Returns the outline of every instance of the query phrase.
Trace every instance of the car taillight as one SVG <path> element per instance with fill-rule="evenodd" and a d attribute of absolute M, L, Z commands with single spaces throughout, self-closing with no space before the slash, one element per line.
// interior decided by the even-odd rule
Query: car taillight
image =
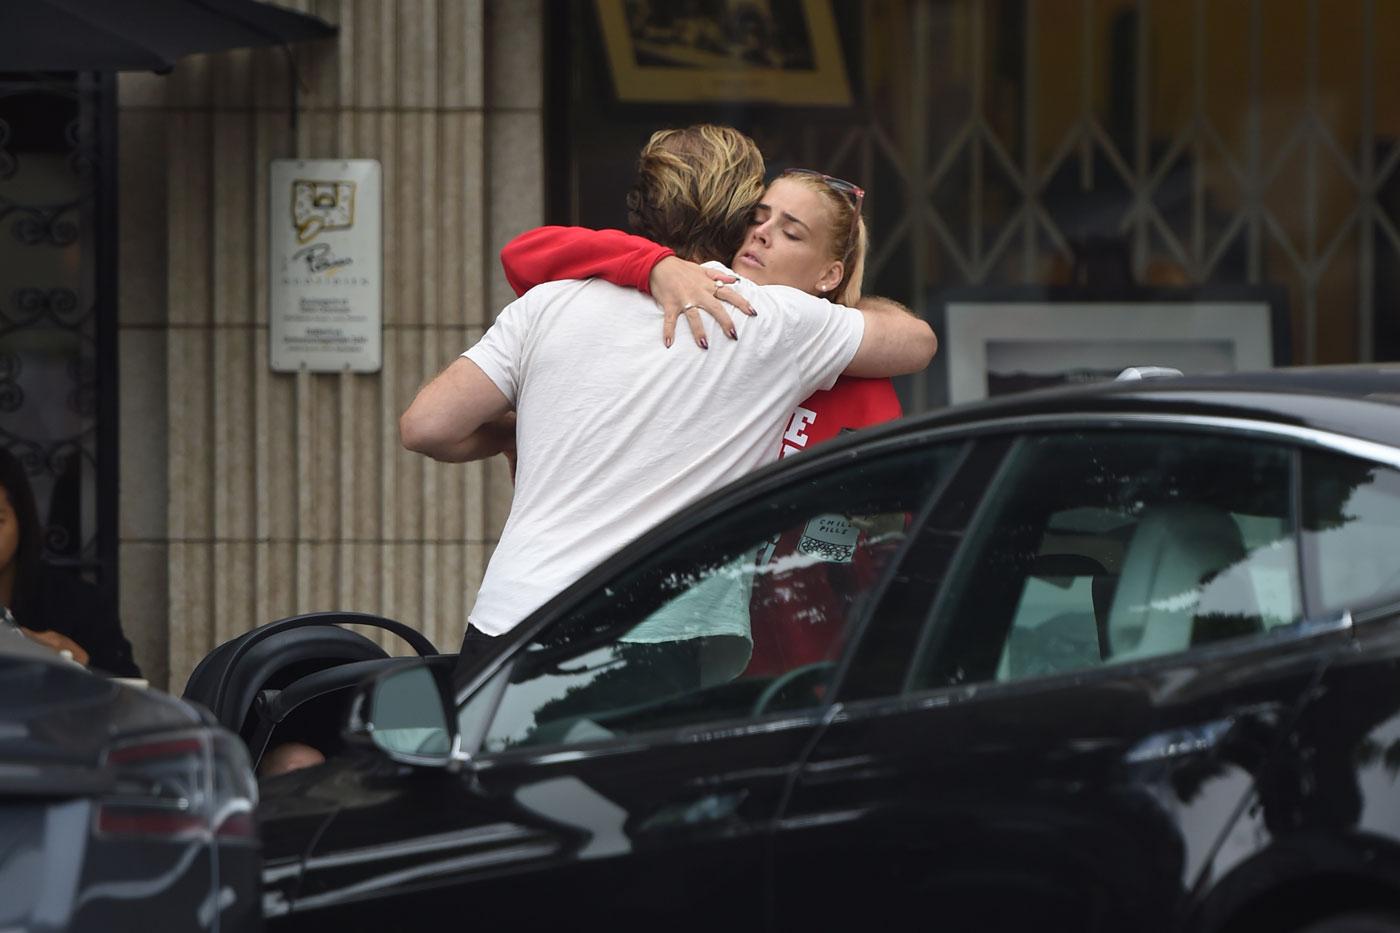
<path fill-rule="evenodd" d="M 222 838 L 254 838 L 256 831 L 255 823 L 251 812 L 242 812 L 228 815 L 215 827 L 216 834 Z"/>
<path fill-rule="evenodd" d="M 113 789 L 100 800 L 96 814 L 96 831 L 103 835 L 135 836 L 173 840 L 209 837 L 252 839 L 256 833 L 252 813 L 258 797 L 245 750 L 234 737 L 215 732 L 192 732 L 129 740 L 110 746 L 103 762 L 114 778 Z"/>
<path fill-rule="evenodd" d="M 184 839 L 199 835 L 204 826 L 204 821 L 199 816 L 163 810 L 160 803 L 151 805 L 105 802 L 99 808 L 97 818 L 97 831 L 104 835 L 147 836 L 175 839 Z"/>

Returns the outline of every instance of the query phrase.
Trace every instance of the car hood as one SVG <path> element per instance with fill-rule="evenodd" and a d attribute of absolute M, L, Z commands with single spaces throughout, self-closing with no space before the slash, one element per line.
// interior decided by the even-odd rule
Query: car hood
<path fill-rule="evenodd" d="M 201 715 L 192 707 L 168 695 L 133 687 L 94 674 L 17 635 L 0 631 L 0 794 L 61 794 L 84 791 L 97 777 L 102 752 L 118 737 L 201 725 Z"/>

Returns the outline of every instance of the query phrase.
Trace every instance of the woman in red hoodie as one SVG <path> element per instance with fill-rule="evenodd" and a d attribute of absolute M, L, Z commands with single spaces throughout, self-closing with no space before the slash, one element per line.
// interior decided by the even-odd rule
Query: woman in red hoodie
<path fill-rule="evenodd" d="M 850 307 L 860 302 L 866 246 L 865 226 L 860 214 L 863 192 L 854 184 L 809 170 L 789 170 L 769 184 L 742 245 L 730 264 L 733 272 L 762 285 L 787 285 Z M 536 284 L 559 279 L 595 277 L 651 293 L 668 312 L 664 337 L 669 346 L 678 311 L 693 317 L 703 307 L 726 324 L 714 296 L 725 297 L 722 284 L 733 280 L 727 270 L 689 263 L 651 241 L 615 230 L 595 231 L 583 228 L 543 227 L 518 236 L 501 253 L 509 284 L 521 295 Z M 833 656 L 844 613 L 813 613 L 809 608 L 827 601 L 819 592 L 829 591 L 831 605 L 844 604 L 847 593 L 857 591 L 867 573 L 858 526 L 845 516 L 825 516 L 771 544 L 759 558 L 765 562 L 812 545 L 828 557 L 801 581 L 786 580 L 785 587 L 801 586 L 806 592 L 800 600 L 771 598 L 761 573 L 756 580 L 751 612 L 754 649 L 747 674 L 774 674 Z M 901 417 L 901 407 L 890 380 L 841 376 L 830 390 L 815 393 L 795 409 L 775 450 L 778 457 L 792 455 L 843 433 Z M 809 607 L 799 618 L 790 611 L 793 606 Z M 691 320 L 697 339 L 704 332 Z"/>

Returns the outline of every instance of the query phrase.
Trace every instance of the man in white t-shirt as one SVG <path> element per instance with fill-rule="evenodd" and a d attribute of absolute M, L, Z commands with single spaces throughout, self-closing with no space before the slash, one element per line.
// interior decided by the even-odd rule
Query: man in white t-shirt
<path fill-rule="evenodd" d="M 776 458 L 776 439 L 794 405 L 842 375 L 885 376 L 921 370 L 936 346 L 929 325 L 896 308 L 857 312 L 784 286 L 758 286 L 741 278 L 734 286 L 758 314 L 734 320 L 738 340 L 724 339 L 712 320 L 707 349 L 683 340 L 668 348 L 655 335 L 662 313 L 650 296 L 598 280 L 571 280 L 540 285 L 503 310 L 481 340 L 422 389 L 399 423 L 404 446 L 446 462 L 479 459 L 501 452 L 504 431 L 494 429 L 513 409 L 517 461 L 513 506 L 472 610 L 463 655 L 474 654 L 625 544 L 702 495 Z M 750 139 L 727 127 L 700 126 L 656 133 L 643 151 L 629 207 L 640 233 L 697 262 L 734 254 L 763 188 L 763 159 Z"/>

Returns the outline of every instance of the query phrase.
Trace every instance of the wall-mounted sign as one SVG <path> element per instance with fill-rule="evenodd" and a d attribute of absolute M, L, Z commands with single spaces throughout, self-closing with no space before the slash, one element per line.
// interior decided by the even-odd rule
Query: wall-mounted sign
<path fill-rule="evenodd" d="M 270 164 L 270 257 L 269 270 L 270 358 L 273 371 L 378 372 L 382 357 L 382 267 L 381 168 L 377 159 L 276 159 Z"/>

